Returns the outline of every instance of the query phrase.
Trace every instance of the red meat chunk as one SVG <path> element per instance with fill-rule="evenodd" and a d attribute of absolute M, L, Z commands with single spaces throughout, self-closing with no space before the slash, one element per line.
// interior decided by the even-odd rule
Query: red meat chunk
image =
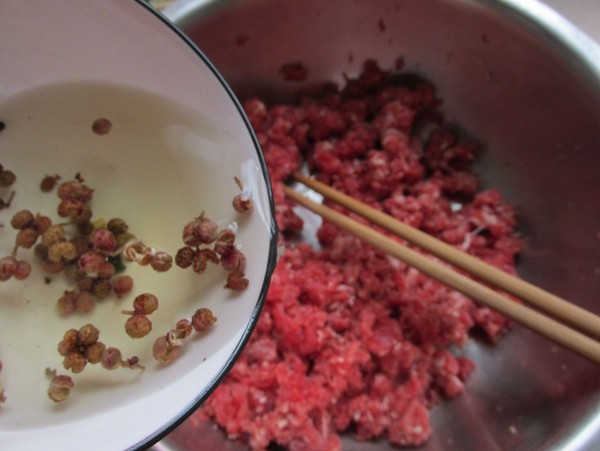
<path fill-rule="evenodd" d="M 421 446 L 430 436 L 429 410 L 441 401 L 461 395 L 475 364 L 460 352 L 474 328 L 484 331 L 493 341 L 503 336 L 508 320 L 325 222 L 317 232 L 320 249 L 297 243 L 292 238 L 304 225 L 278 184 L 305 164 L 315 177 L 348 194 L 509 272 L 514 272 L 515 257 L 522 247 L 514 231 L 516 224 L 514 210 L 496 190 L 478 192 L 478 177 L 470 170 L 478 149 L 438 122 L 428 122 L 430 133 L 423 140 L 419 124 L 439 115 L 434 86 L 421 80 L 404 84 L 396 77 L 369 60 L 358 78 L 349 80 L 339 92 L 330 91 L 322 98 L 301 99 L 297 104 L 268 106 L 255 98 L 244 105 L 261 144 L 274 186 L 276 213 L 286 251 L 278 262 L 257 328 L 232 371 L 191 421 L 214 421 L 233 439 L 240 440 L 259 450 L 274 444 L 293 450 L 340 450 L 340 434 L 353 434 L 358 441 L 384 437 L 396 446 Z"/>

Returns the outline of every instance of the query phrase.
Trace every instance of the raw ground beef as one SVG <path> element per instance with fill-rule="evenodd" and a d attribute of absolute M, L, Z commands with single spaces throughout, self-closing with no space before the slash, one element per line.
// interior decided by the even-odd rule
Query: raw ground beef
<path fill-rule="evenodd" d="M 441 400 L 458 396 L 475 364 L 460 353 L 474 328 L 481 330 L 494 342 L 508 326 L 505 318 L 363 243 L 326 222 L 317 231 L 320 249 L 296 243 L 295 236 L 304 224 L 279 187 L 293 171 L 305 166 L 320 180 L 511 273 L 521 244 L 514 232 L 514 211 L 495 190 L 478 192 L 478 178 L 469 168 L 476 156 L 476 146 L 462 140 L 445 125 L 437 108 L 440 103 L 431 84 L 415 78 L 398 77 L 380 69 L 374 61 L 367 61 L 359 78 L 349 80 L 341 90 L 331 89 L 319 98 L 304 98 L 295 105 L 267 106 L 259 100 L 246 101 L 245 107 L 263 149 L 273 182 L 277 219 L 286 251 L 278 263 L 257 328 L 231 373 L 195 415 L 197 420 L 207 418 L 217 423 L 231 437 L 260 450 L 274 444 L 293 450 L 334 450 L 340 448 L 339 432 L 353 433 L 358 441 L 383 436 L 396 445 L 421 445 L 432 434 L 428 411 Z"/>

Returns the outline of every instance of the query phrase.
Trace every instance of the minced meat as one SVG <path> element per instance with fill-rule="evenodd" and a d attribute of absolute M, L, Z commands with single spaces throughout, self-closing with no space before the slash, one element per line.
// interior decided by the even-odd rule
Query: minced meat
<path fill-rule="evenodd" d="M 304 98 L 294 105 L 268 106 L 256 99 L 244 103 L 263 150 L 273 183 L 277 219 L 286 249 L 278 264 L 256 330 L 232 371 L 195 415 L 196 420 L 207 418 L 217 423 L 230 438 L 240 440 L 259 450 L 274 444 L 293 450 L 333 450 L 341 448 L 340 433 L 352 433 L 358 441 L 382 437 L 399 446 L 422 445 L 432 435 L 428 411 L 442 400 L 459 396 L 475 364 L 460 353 L 474 328 L 482 331 L 495 342 L 509 324 L 505 318 L 325 222 L 317 230 L 319 249 L 295 241 L 304 223 L 280 188 L 292 172 L 306 166 L 314 177 L 368 204 L 511 273 L 521 244 L 514 232 L 514 211 L 495 190 L 478 192 L 478 177 L 471 169 L 478 147 L 465 141 L 444 124 L 438 108 L 440 102 L 432 85 L 420 79 L 394 76 L 369 60 L 358 78 L 349 80 L 341 90 L 330 89 L 318 98 Z"/>

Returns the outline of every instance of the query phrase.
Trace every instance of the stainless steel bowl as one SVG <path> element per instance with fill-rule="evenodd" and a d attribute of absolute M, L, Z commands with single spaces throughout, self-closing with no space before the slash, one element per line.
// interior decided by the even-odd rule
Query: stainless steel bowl
<path fill-rule="evenodd" d="M 179 0 L 165 12 L 207 54 L 240 98 L 257 95 L 270 100 L 288 100 L 297 90 L 325 80 L 341 81 L 343 74 L 355 74 L 366 58 L 376 58 L 383 67 L 390 67 L 402 55 L 407 70 L 417 72 L 434 82 L 445 101 L 443 108 L 448 117 L 485 145 L 479 169 L 487 186 L 498 187 L 518 209 L 520 228 L 527 244 L 518 268 L 524 278 L 595 312 L 600 312 L 600 207 L 600 50 L 593 42 L 553 11 L 534 0 L 251 0 L 223 1 Z M 600 368 L 528 331 L 518 327 L 494 348 L 472 342 L 467 353 L 479 364 L 463 396 L 434 409 L 434 433 L 425 450 L 467 450 L 600 449 Z M 185 422 L 163 445 L 181 449 L 184 436 L 196 443 L 195 450 L 225 446 L 219 433 L 211 429 L 195 430 Z M 302 61 L 310 72 L 306 82 L 284 82 L 277 72 L 283 63 Z M 355 443 L 345 438 L 344 449 L 379 450 L 391 448 L 385 443 Z"/>

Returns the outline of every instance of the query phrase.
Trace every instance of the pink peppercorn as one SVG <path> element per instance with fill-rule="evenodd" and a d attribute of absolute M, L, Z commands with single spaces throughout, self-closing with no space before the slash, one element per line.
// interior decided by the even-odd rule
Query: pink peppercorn
<path fill-rule="evenodd" d="M 193 314 L 191 322 L 194 329 L 198 332 L 202 332 L 206 330 L 212 326 L 217 322 L 217 318 L 213 314 L 211 310 L 207 308 L 200 308 Z"/>
<path fill-rule="evenodd" d="M 76 180 L 64 182 L 59 186 L 57 193 L 59 198 L 63 200 L 68 199 L 74 199 L 79 200 L 85 203 L 89 202 L 93 196 L 93 190 L 88 187 L 83 183 Z"/>
<path fill-rule="evenodd" d="M 94 309 L 95 305 L 95 300 L 93 296 L 90 292 L 84 291 L 78 293 L 75 298 L 75 310 L 80 313 L 88 313 Z"/>
<path fill-rule="evenodd" d="M 50 261 L 57 262 L 62 260 L 69 261 L 76 259 L 78 256 L 77 249 L 75 246 L 75 244 L 70 241 L 63 241 L 52 244 L 48 247 L 47 252 L 47 257 Z"/>
<path fill-rule="evenodd" d="M 91 324 L 86 324 L 79 329 L 77 338 L 80 344 L 84 346 L 88 346 L 97 342 L 98 341 L 100 332 L 98 328 Z"/>
<path fill-rule="evenodd" d="M 114 369 L 121 365 L 122 361 L 122 354 L 120 350 L 114 347 L 110 347 L 105 349 L 102 355 L 100 362 L 103 368 L 110 370 Z"/>
<path fill-rule="evenodd" d="M 217 224 L 213 221 L 207 218 L 202 217 L 199 220 L 195 233 L 200 239 L 203 244 L 208 244 L 214 242 L 217 236 L 218 230 Z"/>
<path fill-rule="evenodd" d="M 47 259 L 43 259 L 40 261 L 40 265 L 45 272 L 55 274 L 55 273 L 59 273 L 61 271 L 65 268 L 65 263 L 62 261 L 58 262 L 54 262 L 50 261 Z"/>
<path fill-rule="evenodd" d="M 44 233 L 52 224 L 52 220 L 48 217 L 43 215 L 37 214 L 36 215 L 33 222 L 34 226 L 39 233 Z"/>
<path fill-rule="evenodd" d="M 18 265 L 18 261 L 14 257 L 10 256 L 0 258 L 0 281 L 4 281 L 10 279 L 15 273 Z"/>
<path fill-rule="evenodd" d="M 66 236 L 65 231 L 62 226 L 58 225 L 51 225 L 42 233 L 41 238 L 42 244 L 45 246 L 49 246 L 56 243 L 61 242 L 66 240 Z"/>
<path fill-rule="evenodd" d="M 158 298 L 154 295 L 150 293 L 144 293 L 139 295 L 135 297 L 133 304 L 135 314 L 150 314 L 157 310 L 158 306 Z"/>
<path fill-rule="evenodd" d="M 195 247 L 204 244 L 210 244 L 216 240 L 218 233 L 218 227 L 216 223 L 210 219 L 201 216 L 193 220 L 185 225 L 183 230 L 182 237 L 185 245 Z"/>
<path fill-rule="evenodd" d="M 185 246 L 185 247 L 180 248 L 177 252 L 175 257 L 175 261 L 176 265 L 182 268 L 186 268 L 192 265 L 193 261 L 195 257 L 196 251 L 190 247 Z"/>
<path fill-rule="evenodd" d="M 109 230 L 105 228 L 101 228 L 94 231 L 92 237 L 92 243 L 94 247 L 98 250 L 102 252 L 110 252 L 114 251 L 117 247 L 117 241 L 115 235 Z"/>
<path fill-rule="evenodd" d="M 57 214 L 61 217 L 68 217 L 73 210 L 83 205 L 81 201 L 74 199 L 63 199 L 59 204 L 57 208 Z"/>
<path fill-rule="evenodd" d="M 147 335 L 151 332 L 152 328 L 152 323 L 145 314 L 134 314 L 126 321 L 125 326 L 126 333 L 132 338 L 141 338 Z"/>
<path fill-rule="evenodd" d="M 65 291 L 63 295 L 58 299 L 56 307 L 59 315 L 64 316 L 69 316 L 74 312 L 76 308 L 75 306 L 77 295 L 74 291 Z"/>
<path fill-rule="evenodd" d="M 236 248 L 232 248 L 230 252 L 222 254 L 220 262 L 223 268 L 228 271 L 232 271 L 237 270 L 244 271 L 246 264 L 246 256 L 240 251 Z"/>
<path fill-rule="evenodd" d="M 63 361 L 63 365 L 66 369 L 70 369 L 74 373 L 81 373 L 84 369 L 87 363 L 87 361 L 84 356 L 78 352 L 74 351 L 66 354 Z"/>
<path fill-rule="evenodd" d="M 196 273 L 200 274 L 204 272 L 206 270 L 207 266 L 207 259 L 198 254 L 196 254 L 192 263 L 192 268 Z"/>
<path fill-rule="evenodd" d="M 106 347 L 105 343 L 100 342 L 96 342 L 88 346 L 85 351 L 85 356 L 89 363 L 94 364 L 101 362 L 102 356 Z"/>
<path fill-rule="evenodd" d="M 198 237 L 194 233 L 196 225 L 195 226 L 195 220 L 186 224 L 183 229 L 182 235 L 182 239 L 184 243 L 188 246 L 195 247 L 201 245 L 202 243 Z"/>
<path fill-rule="evenodd" d="M 167 252 L 159 251 L 152 255 L 150 262 L 151 267 L 158 272 L 165 272 L 169 270 L 172 266 L 173 262 L 173 258 Z"/>
<path fill-rule="evenodd" d="M 245 190 L 242 183 L 238 177 L 234 177 L 235 182 L 241 190 L 241 193 L 235 196 L 232 201 L 232 205 L 235 211 L 239 214 L 243 215 L 252 213 L 254 205 L 249 193 Z"/>
<path fill-rule="evenodd" d="M 162 337 L 157 338 L 153 345 L 153 357 L 161 363 L 171 363 L 181 355 L 182 351 L 182 346 L 174 346 L 170 344 L 167 340 L 166 336 L 160 336 Z"/>
<path fill-rule="evenodd" d="M 107 263 L 104 257 L 96 252 L 92 251 L 88 251 L 79 257 L 78 262 L 79 268 L 88 275 L 92 277 L 96 277 L 103 269 L 106 270 L 106 265 Z"/>
<path fill-rule="evenodd" d="M 231 253 L 235 248 L 235 246 L 232 241 L 231 243 L 227 242 L 223 242 L 217 241 L 214 246 L 213 248 L 216 253 L 222 256 L 226 254 Z"/>
<path fill-rule="evenodd" d="M 70 212 L 69 217 L 71 221 L 82 226 L 89 227 L 89 222 L 93 214 L 91 209 L 88 205 L 82 204 L 80 207 L 75 209 Z"/>
<path fill-rule="evenodd" d="M 220 231 L 219 231 L 219 232 L 216 239 L 217 243 L 232 244 L 235 242 L 235 232 L 229 227 L 228 227 Z"/>
<path fill-rule="evenodd" d="M 36 242 L 39 235 L 36 229 L 32 227 L 26 227 L 18 231 L 15 241 L 15 244 L 20 247 L 28 249 L 34 246 Z"/>
<path fill-rule="evenodd" d="M 103 299 L 110 295 L 112 291 L 111 281 L 107 278 L 99 278 L 94 280 L 92 292 L 97 299 Z"/>
<path fill-rule="evenodd" d="M 225 287 L 230 289 L 234 291 L 242 291 L 246 289 L 249 284 L 249 280 L 245 276 L 244 271 L 236 270 L 228 275 L 227 280 Z"/>
<path fill-rule="evenodd" d="M 25 261 L 18 261 L 17 266 L 13 275 L 14 275 L 15 279 L 19 280 L 23 280 L 29 277 L 29 276 L 31 272 L 31 268 L 30 264 Z"/>
<path fill-rule="evenodd" d="M 100 269 L 98 273 L 98 277 L 101 278 L 108 279 L 114 276 L 115 274 L 115 268 L 112 264 L 107 261 L 105 261 L 100 267 Z"/>
<path fill-rule="evenodd" d="M 13 215 L 11 222 L 11 226 L 16 229 L 21 229 L 28 226 L 32 224 L 34 220 L 33 214 L 28 210 L 21 210 Z"/>
<path fill-rule="evenodd" d="M 232 201 L 232 205 L 235 211 L 239 214 L 248 214 L 252 213 L 254 205 L 252 199 L 242 194 L 237 194 Z"/>
<path fill-rule="evenodd" d="M 189 336 L 191 334 L 193 327 L 190 320 L 184 319 L 180 319 L 176 324 L 175 333 L 181 338 L 185 338 Z"/>
<path fill-rule="evenodd" d="M 49 385 L 47 392 L 49 398 L 53 401 L 59 403 L 63 402 L 69 398 L 71 390 L 74 388 L 74 383 L 71 377 L 66 375 L 55 375 L 52 379 Z"/>
<path fill-rule="evenodd" d="M 53 190 L 60 176 L 56 175 L 52 176 L 51 175 L 47 175 L 41 180 L 40 185 L 40 190 L 43 192 L 49 192 Z"/>
<path fill-rule="evenodd" d="M 121 275 L 113 278 L 111 282 L 113 292 L 119 297 L 123 296 L 131 291 L 133 287 L 133 279 L 128 275 Z"/>
<path fill-rule="evenodd" d="M 93 132 L 98 135 L 104 135 L 109 133 L 112 127 L 112 125 L 111 121 L 105 118 L 99 118 L 93 122 L 92 127 Z"/>

